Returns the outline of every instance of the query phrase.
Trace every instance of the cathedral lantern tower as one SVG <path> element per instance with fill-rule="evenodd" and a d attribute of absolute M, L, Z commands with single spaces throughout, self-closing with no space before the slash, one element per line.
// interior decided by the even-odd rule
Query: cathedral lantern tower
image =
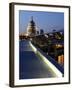
<path fill-rule="evenodd" d="M 35 36 L 36 34 L 36 27 L 35 23 L 33 19 L 33 16 L 32 16 L 27 28 L 27 32 L 28 36 Z"/>

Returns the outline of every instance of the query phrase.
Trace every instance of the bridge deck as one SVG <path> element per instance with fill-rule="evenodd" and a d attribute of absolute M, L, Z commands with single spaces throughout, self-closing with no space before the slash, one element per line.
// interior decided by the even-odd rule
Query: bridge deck
<path fill-rule="evenodd" d="M 21 42 L 20 40 L 20 57 L 19 55 L 20 62 L 20 66 L 19 70 L 20 68 L 19 72 L 20 72 L 19 78 L 21 79 L 25 79 L 38 78 L 45 78 L 58 77 L 56 75 L 48 65 L 44 62 L 42 62 L 44 61 L 40 59 L 33 51 L 30 45 L 29 46 L 29 41 L 22 40 Z"/>

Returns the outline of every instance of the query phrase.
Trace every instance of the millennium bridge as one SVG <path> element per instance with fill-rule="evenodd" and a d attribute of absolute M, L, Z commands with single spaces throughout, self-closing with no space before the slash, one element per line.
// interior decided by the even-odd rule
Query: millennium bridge
<path fill-rule="evenodd" d="M 24 79 L 39 78 L 44 78 L 59 77 L 63 77 L 64 73 L 64 70 L 62 66 L 58 64 L 56 60 L 55 60 L 50 56 L 45 53 L 39 48 L 34 45 L 32 41 L 32 38 L 28 37 L 23 38 L 25 39 L 20 39 L 20 43 L 19 41 L 20 45 L 20 49 L 19 50 L 20 54 L 19 59 L 20 57 L 19 61 L 20 59 L 20 66 L 19 70 L 20 74 L 19 77 L 20 79 Z"/>

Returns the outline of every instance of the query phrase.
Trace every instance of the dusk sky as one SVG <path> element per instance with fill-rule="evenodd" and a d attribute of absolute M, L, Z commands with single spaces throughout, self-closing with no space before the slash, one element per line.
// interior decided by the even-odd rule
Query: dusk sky
<path fill-rule="evenodd" d="M 30 21 L 32 16 L 33 16 L 33 19 L 35 23 L 37 28 L 39 29 L 37 30 L 43 29 L 45 33 L 46 32 L 50 32 L 54 29 L 59 30 L 64 29 L 64 13 L 59 12 L 61 13 L 57 12 L 48 12 L 34 11 L 28 11 L 20 10 L 19 13 L 19 31 L 20 33 L 25 32 L 27 31 L 27 27 L 29 22 Z"/>

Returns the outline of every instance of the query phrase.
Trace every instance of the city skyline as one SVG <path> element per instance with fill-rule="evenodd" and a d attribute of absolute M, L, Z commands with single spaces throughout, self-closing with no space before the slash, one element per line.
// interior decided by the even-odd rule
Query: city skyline
<path fill-rule="evenodd" d="M 27 28 L 28 24 L 31 19 L 32 15 L 33 17 L 33 19 L 36 25 L 36 27 L 38 30 L 43 29 L 45 33 L 46 32 L 52 32 L 52 30 L 55 30 L 53 29 L 58 30 L 64 29 L 64 13 L 58 12 L 48 12 L 34 11 L 28 11 L 20 10 L 19 13 L 19 33 L 26 32 L 27 32 Z"/>

